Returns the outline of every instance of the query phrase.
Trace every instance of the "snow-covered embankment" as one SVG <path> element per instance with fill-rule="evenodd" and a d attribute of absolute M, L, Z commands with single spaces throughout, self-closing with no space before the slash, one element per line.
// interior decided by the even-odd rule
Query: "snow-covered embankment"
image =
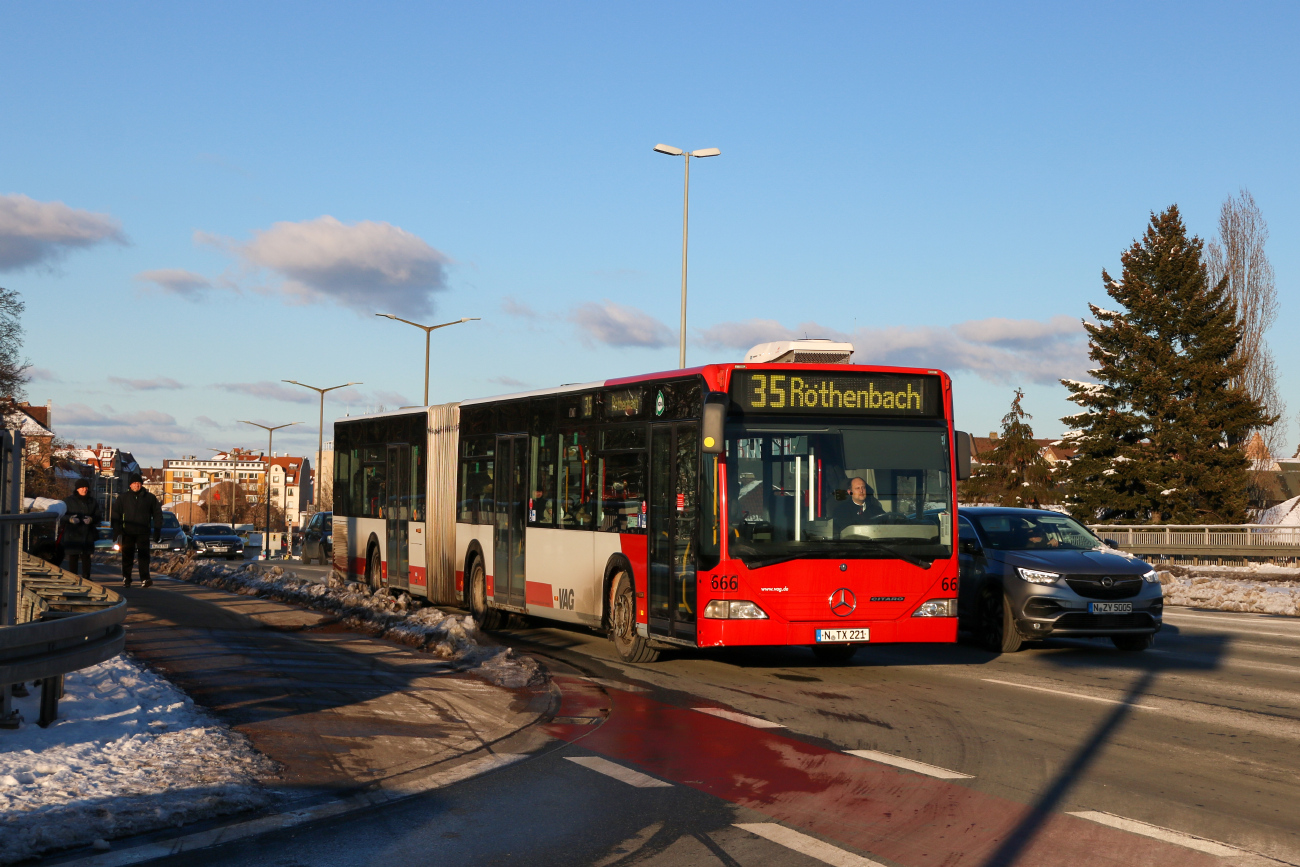
<path fill-rule="evenodd" d="M 180 554 L 168 561 L 161 571 L 184 580 L 247 595 L 263 596 L 335 614 L 350 626 L 436 655 L 497 685 L 514 689 L 543 682 L 545 673 L 532 658 L 516 656 L 511 648 L 483 646 L 472 617 L 452 615 L 433 607 L 421 606 L 404 592 L 374 591 L 361 583 L 340 581 L 335 575 L 326 585 L 303 579 L 281 566 L 250 563 L 235 566 L 198 561 Z"/>
<path fill-rule="evenodd" d="M 1181 575 L 1168 571 L 1159 572 L 1166 604 L 1198 608 L 1277 615 L 1300 616 L 1300 570 L 1280 567 L 1220 567 L 1198 566 L 1180 568 Z"/>

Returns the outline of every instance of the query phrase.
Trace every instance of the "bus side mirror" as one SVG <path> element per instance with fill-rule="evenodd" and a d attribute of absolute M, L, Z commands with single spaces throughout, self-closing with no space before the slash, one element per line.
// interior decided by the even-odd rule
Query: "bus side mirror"
<path fill-rule="evenodd" d="M 955 431 L 956 461 L 956 475 L 959 482 L 971 478 L 971 438 L 969 432 Z"/>
<path fill-rule="evenodd" d="M 703 454 L 722 454 L 724 450 L 724 433 L 726 413 L 728 402 L 728 395 L 724 393 L 710 393 L 705 396 L 703 410 L 701 440 Z"/>

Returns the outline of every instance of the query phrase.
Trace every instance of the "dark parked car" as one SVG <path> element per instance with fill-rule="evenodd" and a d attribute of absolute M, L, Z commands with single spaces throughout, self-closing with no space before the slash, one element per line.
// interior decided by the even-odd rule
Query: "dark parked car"
<path fill-rule="evenodd" d="M 224 557 L 231 560 L 244 559 L 244 542 L 229 524 L 195 524 L 190 540 L 189 548 L 195 552 L 195 557 Z"/>
<path fill-rule="evenodd" d="M 188 546 L 188 538 L 176 515 L 171 512 L 163 511 L 163 524 L 160 541 L 151 543 L 151 551 L 156 552 L 165 551 L 180 552 Z"/>
<path fill-rule="evenodd" d="M 981 644 L 994 651 L 1015 652 L 1024 642 L 1049 636 L 1108 637 L 1119 650 L 1138 651 L 1148 648 L 1162 625 L 1163 593 L 1156 573 L 1146 562 L 1111 548 L 1086 528 L 1066 515 L 1045 510 L 975 507 L 959 511 L 959 627 L 974 634 Z"/>
<path fill-rule="evenodd" d="M 315 561 L 323 565 L 327 565 L 332 562 L 332 512 L 316 512 L 309 521 L 303 532 L 302 539 L 302 561 L 309 564 Z"/>

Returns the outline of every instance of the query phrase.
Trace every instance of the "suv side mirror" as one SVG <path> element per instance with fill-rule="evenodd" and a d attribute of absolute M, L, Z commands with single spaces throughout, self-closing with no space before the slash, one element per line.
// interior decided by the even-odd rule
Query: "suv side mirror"
<path fill-rule="evenodd" d="M 728 394 L 712 392 L 705 395 L 704 401 L 701 436 L 702 452 L 706 454 L 722 454 L 724 450 L 724 433 L 726 412 L 729 399 Z"/>
<path fill-rule="evenodd" d="M 962 481 L 969 479 L 972 471 L 971 464 L 972 447 L 970 433 L 955 430 L 954 437 L 956 472 L 957 480 Z"/>
<path fill-rule="evenodd" d="M 977 556 L 983 554 L 982 549 L 978 542 L 968 539 L 960 541 L 959 546 L 960 552 L 973 556 Z"/>
<path fill-rule="evenodd" d="M 1104 545 L 1110 548 L 1114 549 L 1118 549 L 1119 545 L 1115 539 L 1107 538 L 1103 540 Z"/>

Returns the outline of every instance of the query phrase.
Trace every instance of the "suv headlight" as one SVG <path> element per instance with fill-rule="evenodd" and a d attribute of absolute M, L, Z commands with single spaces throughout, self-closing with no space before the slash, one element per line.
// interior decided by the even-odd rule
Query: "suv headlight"
<path fill-rule="evenodd" d="M 767 619 L 768 615 L 758 606 L 751 601 L 739 600 L 713 600 L 704 608 L 703 617 L 711 619 Z"/>
<path fill-rule="evenodd" d="M 1142 578 L 1148 583 L 1159 583 L 1159 578 L 1157 572 L 1154 570 L 1150 570 L 1143 574 Z"/>
<path fill-rule="evenodd" d="M 1021 578 L 1031 583 L 1042 585 L 1048 585 L 1055 584 L 1061 577 L 1059 573 L 1029 569 L 1022 567 L 1017 567 L 1017 571 Z"/>

